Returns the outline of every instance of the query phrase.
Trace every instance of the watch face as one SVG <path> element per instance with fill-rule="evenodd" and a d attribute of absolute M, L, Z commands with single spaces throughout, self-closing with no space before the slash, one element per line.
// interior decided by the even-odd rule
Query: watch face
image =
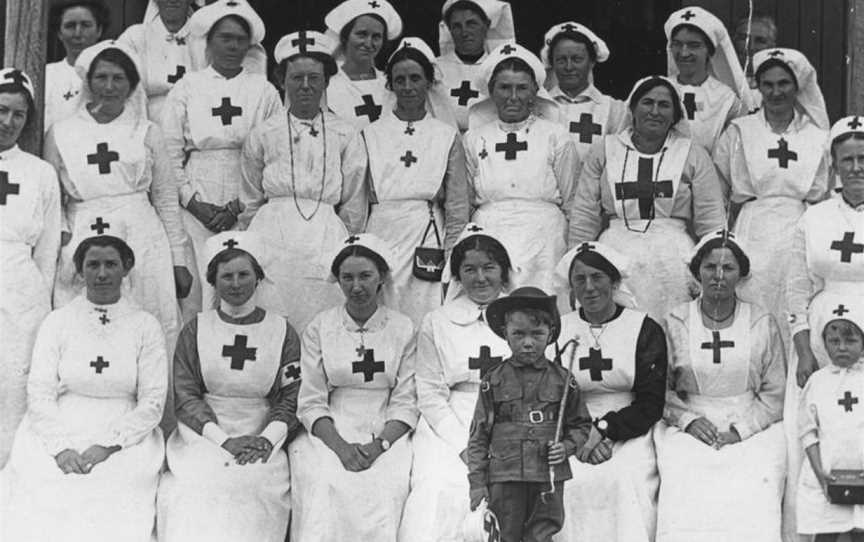
<path fill-rule="evenodd" d="M 390 446 L 390 442 L 388 440 L 381 438 L 383 439 L 380 439 L 382 449 L 385 451 L 389 450 Z"/>
<path fill-rule="evenodd" d="M 608 422 L 605 420 L 600 420 L 597 425 L 598 429 L 605 431 L 608 427 Z"/>

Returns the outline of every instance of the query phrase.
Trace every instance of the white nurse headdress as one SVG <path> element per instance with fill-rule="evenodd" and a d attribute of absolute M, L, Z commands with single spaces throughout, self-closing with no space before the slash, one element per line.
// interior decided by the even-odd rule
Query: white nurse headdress
<path fill-rule="evenodd" d="M 467 2 L 474 5 L 482 11 L 490 21 L 489 28 L 487 32 L 485 48 L 487 52 L 493 50 L 506 43 L 515 43 L 515 30 L 510 3 L 497 0 L 447 0 L 442 7 L 441 14 L 442 18 L 439 24 L 439 48 L 441 56 L 455 52 L 455 43 L 445 19 L 449 11 L 455 4 Z"/>
<path fill-rule="evenodd" d="M 824 130 L 829 130 L 830 126 L 823 94 L 818 84 L 816 71 L 807 58 L 800 52 L 794 49 L 783 48 L 761 50 L 753 55 L 754 73 L 758 74 L 761 66 L 767 62 L 777 62 L 787 67 L 794 75 L 797 81 L 798 91 L 796 98 L 797 103 L 806 115 L 820 128 Z"/>

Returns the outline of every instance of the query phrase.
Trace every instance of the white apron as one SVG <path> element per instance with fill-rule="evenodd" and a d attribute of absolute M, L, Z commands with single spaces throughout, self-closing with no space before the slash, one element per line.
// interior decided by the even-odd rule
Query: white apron
<path fill-rule="evenodd" d="M 709 74 L 708 79 L 698 86 L 682 84 L 675 77 L 671 79 L 679 94 L 683 103 L 685 116 L 689 121 L 694 141 L 703 146 L 710 155 L 725 126 L 731 110 L 736 104 L 736 96 L 732 89 Z"/>
<path fill-rule="evenodd" d="M 437 58 L 438 66 L 442 73 L 442 82 L 447 94 L 453 112 L 456 118 L 459 130 L 464 133 L 468 128 L 468 111 L 470 107 L 486 97 L 488 92 L 482 85 L 478 85 L 478 81 L 482 78 L 482 65 L 487 56 L 486 53 L 473 64 L 466 64 L 459 59 L 455 52 L 450 52 Z"/>
<path fill-rule="evenodd" d="M 290 514 L 288 458 L 278 442 L 267 462 L 238 465 L 227 451 L 179 421 L 167 444 L 168 471 L 162 478 L 159 493 L 159 539 L 164 542 L 196 540 L 243 542 L 280 542 L 284 540 Z M 280 369 L 281 350 L 286 331 L 285 319 L 268 312 L 262 322 L 249 325 L 230 324 L 221 320 L 215 309 L 198 314 L 197 342 L 202 375 L 207 391 L 204 398 L 217 417 L 218 424 L 229 437 L 258 434 L 265 428 L 270 407 L 267 398 Z M 256 359 L 245 361 L 240 371 L 222 354 L 223 346 L 235 344 L 235 337 L 246 337 L 248 346 L 256 348 Z"/>
<path fill-rule="evenodd" d="M 654 435 L 661 484 L 658 499 L 657 542 L 728 541 L 779 542 L 781 537 L 781 504 L 786 471 L 785 442 L 782 425 L 776 423 L 742 442 L 725 446 L 717 451 L 689 434 L 661 421 L 655 428 Z M 685 402 L 693 411 L 705 417 L 722 431 L 748 412 L 756 398 L 752 390 L 735 393 L 748 386 L 750 346 L 750 305 L 741 303 L 731 327 L 720 330 L 721 340 L 734 342 L 734 346 L 722 348 L 720 363 L 715 363 L 714 350 L 701 347 L 714 339 L 712 331 L 702 326 L 697 299 L 689 305 L 689 353 L 700 394 L 687 394 Z"/>
<path fill-rule="evenodd" d="M 340 67 L 338 72 L 331 78 L 326 91 L 327 104 L 330 110 L 340 118 L 352 124 L 359 131 L 369 124 L 376 121 L 382 116 L 385 104 L 388 103 L 390 91 L 385 87 L 386 77 L 384 73 L 377 70 L 375 79 L 361 80 L 351 80 Z"/>

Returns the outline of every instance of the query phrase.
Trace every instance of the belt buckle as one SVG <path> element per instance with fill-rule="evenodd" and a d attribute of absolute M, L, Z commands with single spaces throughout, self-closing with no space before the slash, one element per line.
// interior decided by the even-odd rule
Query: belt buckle
<path fill-rule="evenodd" d="M 528 414 L 529 421 L 534 424 L 538 424 L 544 422 L 544 415 L 543 411 L 539 410 L 531 410 Z"/>

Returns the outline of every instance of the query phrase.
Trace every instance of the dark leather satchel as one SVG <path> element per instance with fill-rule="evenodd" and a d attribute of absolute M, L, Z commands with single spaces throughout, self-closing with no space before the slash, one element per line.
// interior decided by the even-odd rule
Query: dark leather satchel
<path fill-rule="evenodd" d="M 434 216 L 433 204 L 429 201 L 429 220 L 421 242 L 421 246 L 415 248 L 412 270 L 413 275 L 418 279 L 431 282 L 440 282 L 445 264 L 445 259 L 440 236 Z M 437 244 L 437 248 L 424 246 L 431 227 L 434 232 Z"/>
<path fill-rule="evenodd" d="M 830 471 L 834 480 L 828 482 L 827 488 L 829 500 L 832 504 L 847 505 L 851 505 L 864 504 L 864 470 L 842 470 L 839 469 Z"/>

